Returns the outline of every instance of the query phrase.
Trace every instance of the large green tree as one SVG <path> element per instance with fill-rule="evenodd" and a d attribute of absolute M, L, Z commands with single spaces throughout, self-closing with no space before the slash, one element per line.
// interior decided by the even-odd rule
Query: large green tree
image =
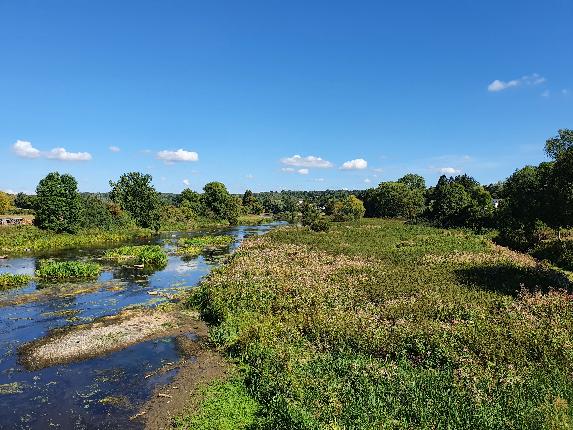
<path fill-rule="evenodd" d="M 246 213 L 253 214 L 257 215 L 261 213 L 264 209 L 261 203 L 254 195 L 251 190 L 246 190 L 242 198 L 242 205 Z"/>
<path fill-rule="evenodd" d="M 558 159 L 560 155 L 567 151 L 568 149 L 573 148 L 573 130 L 569 129 L 558 129 L 558 135 L 548 139 L 545 145 L 545 151 L 550 157 L 554 159 Z"/>
<path fill-rule="evenodd" d="M 0 191 L 0 214 L 4 213 L 8 210 L 12 208 L 13 204 L 13 197 L 8 194 L 4 192 Z"/>
<path fill-rule="evenodd" d="M 424 193 L 422 189 L 418 188 L 413 188 L 406 183 L 398 182 L 381 182 L 377 188 L 367 190 L 364 197 L 364 205 L 366 209 L 366 216 L 373 217 L 387 217 L 389 218 L 400 217 L 408 219 L 412 219 L 419 215 L 424 209 Z"/>
<path fill-rule="evenodd" d="M 341 198 L 335 201 L 333 205 L 332 212 L 332 216 L 335 221 L 353 221 L 358 220 L 363 217 L 365 212 L 365 208 L 363 202 L 353 195 L 349 195 Z"/>
<path fill-rule="evenodd" d="M 237 224 L 240 210 L 238 203 L 230 194 L 224 184 L 220 182 L 210 182 L 204 186 L 203 191 L 202 200 L 207 216 L 220 220 L 227 220 L 232 225 Z"/>
<path fill-rule="evenodd" d="M 117 182 L 110 181 L 111 190 L 110 195 L 111 200 L 120 206 L 121 209 L 129 213 L 138 226 L 153 229 L 158 231 L 160 227 L 160 203 L 158 194 L 152 184 L 152 176 L 148 174 L 143 174 L 139 172 L 131 172 L 122 175 Z"/>
<path fill-rule="evenodd" d="M 57 172 L 52 172 L 40 181 L 36 189 L 36 214 L 34 222 L 39 228 L 59 232 L 63 232 L 76 233 L 79 227 L 81 215 L 81 202 L 77 187 L 77 182 L 74 177 L 68 174 L 61 175 Z"/>

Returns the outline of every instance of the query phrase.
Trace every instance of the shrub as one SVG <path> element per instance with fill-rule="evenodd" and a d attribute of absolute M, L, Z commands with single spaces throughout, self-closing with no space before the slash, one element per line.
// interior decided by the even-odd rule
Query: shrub
<path fill-rule="evenodd" d="M 234 237 L 225 235 L 215 236 L 208 235 L 206 236 L 201 236 L 179 239 L 178 244 L 178 254 L 189 256 L 197 256 L 202 252 L 209 248 L 217 248 L 226 247 L 234 241 Z"/>
<path fill-rule="evenodd" d="M 56 281 L 66 279 L 85 279 L 94 278 L 98 276 L 101 270 L 101 265 L 92 262 L 72 261 L 57 262 L 52 260 L 43 260 L 39 262 L 39 267 L 36 271 L 36 276 L 43 279 Z"/>
<path fill-rule="evenodd" d="M 334 202 L 332 210 L 332 216 L 335 221 L 354 221 L 358 220 L 364 216 L 365 210 L 363 202 L 357 198 L 353 195 L 349 195 L 342 198 Z"/>
<path fill-rule="evenodd" d="M 0 290 L 4 290 L 12 288 L 20 287 L 26 285 L 32 278 L 28 275 L 12 274 L 8 273 L 0 274 Z"/>
<path fill-rule="evenodd" d="M 106 251 L 103 257 L 106 259 L 121 263 L 140 264 L 147 266 L 162 267 L 166 266 L 168 260 L 167 255 L 160 245 L 142 245 L 140 246 L 126 246 Z"/>

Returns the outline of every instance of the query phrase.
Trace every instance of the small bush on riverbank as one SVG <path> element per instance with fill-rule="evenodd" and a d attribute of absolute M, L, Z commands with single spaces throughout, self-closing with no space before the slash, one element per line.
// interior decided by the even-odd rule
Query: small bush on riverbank
<path fill-rule="evenodd" d="M 32 278 L 28 275 L 24 275 L 4 273 L 0 275 L 0 291 L 9 289 L 14 288 L 21 287 L 27 284 Z"/>
<path fill-rule="evenodd" d="M 207 235 L 203 236 L 189 237 L 179 239 L 177 253 L 181 255 L 190 256 L 197 256 L 202 252 L 210 248 L 222 248 L 231 244 L 234 240 L 233 236 L 223 235 L 214 236 L 212 235 Z"/>
<path fill-rule="evenodd" d="M 104 258 L 110 260 L 120 263 L 141 264 L 145 266 L 162 267 L 167 266 L 167 255 L 160 245 L 143 245 L 141 246 L 125 246 L 118 248 L 105 251 Z"/>
<path fill-rule="evenodd" d="M 47 280 L 85 279 L 96 278 L 99 274 L 101 270 L 101 266 L 99 264 L 91 262 L 73 261 L 68 261 L 58 262 L 50 260 L 40 260 L 39 267 L 36 271 L 36 276 L 42 279 Z"/>

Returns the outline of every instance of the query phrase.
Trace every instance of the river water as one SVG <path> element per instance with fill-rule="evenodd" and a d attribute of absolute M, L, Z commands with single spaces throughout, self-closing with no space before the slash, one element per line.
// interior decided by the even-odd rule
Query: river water
<path fill-rule="evenodd" d="M 245 237 L 264 234 L 277 224 L 268 224 L 258 226 L 244 226 L 205 232 L 163 234 L 150 241 L 164 245 L 168 252 L 172 250 L 172 245 L 179 237 L 206 234 L 226 234 L 235 237 L 234 243 L 217 253 L 205 254 L 190 260 L 170 254 L 167 266 L 157 272 L 144 274 L 137 270 L 115 267 L 102 272 L 97 281 L 78 284 L 43 285 L 32 282 L 24 288 L 0 292 L 0 429 L 141 429 L 141 422 L 130 419 L 150 397 L 157 386 L 169 383 L 176 370 L 165 373 L 153 372 L 170 363 L 175 363 L 183 357 L 174 338 L 168 337 L 140 343 L 116 352 L 92 359 L 30 371 L 19 365 L 18 350 L 23 344 L 44 336 L 52 329 L 89 322 L 99 317 L 112 315 L 127 307 L 144 305 L 152 307 L 168 299 L 164 296 L 194 287 L 220 261 L 221 256 L 233 251 Z M 98 258 L 106 248 L 66 251 L 47 255 L 0 260 L 0 272 L 33 274 L 39 258 L 49 257 L 62 260 Z M 34 297 L 39 291 L 43 294 L 32 301 L 25 302 L 26 298 Z"/>

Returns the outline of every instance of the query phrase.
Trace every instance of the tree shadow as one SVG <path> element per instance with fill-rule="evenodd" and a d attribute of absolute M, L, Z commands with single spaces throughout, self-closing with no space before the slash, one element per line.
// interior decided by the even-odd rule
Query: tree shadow
<path fill-rule="evenodd" d="M 500 263 L 488 265 L 465 267 L 455 270 L 455 274 L 458 281 L 463 284 L 468 286 L 475 287 L 485 290 L 515 297 L 524 289 L 531 292 L 537 291 L 546 292 L 550 290 L 561 289 L 572 290 L 572 284 L 568 277 L 562 272 L 542 264 L 531 267 L 523 267 L 505 263 Z"/>

